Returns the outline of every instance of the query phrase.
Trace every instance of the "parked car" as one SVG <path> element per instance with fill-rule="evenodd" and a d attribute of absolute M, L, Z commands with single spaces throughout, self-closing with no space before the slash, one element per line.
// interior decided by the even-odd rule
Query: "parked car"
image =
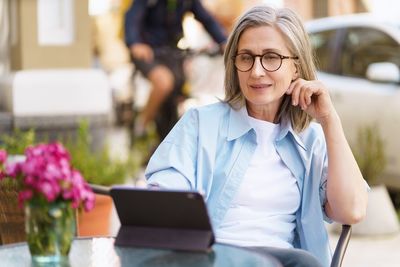
<path fill-rule="evenodd" d="M 391 188 L 400 190 L 400 18 L 397 22 L 378 18 L 370 14 L 359 14 L 336 17 L 332 17 L 313 20 L 306 23 L 306 28 L 309 34 L 317 58 L 318 78 L 326 84 L 329 89 L 336 108 L 341 118 L 345 132 L 350 144 L 355 144 L 358 128 L 373 124 L 384 139 L 388 163 L 381 181 Z"/>

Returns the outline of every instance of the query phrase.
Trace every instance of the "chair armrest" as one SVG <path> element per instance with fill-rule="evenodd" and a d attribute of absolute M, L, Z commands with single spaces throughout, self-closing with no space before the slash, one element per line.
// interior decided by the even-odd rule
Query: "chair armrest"
<path fill-rule="evenodd" d="M 342 264 L 343 259 L 351 236 L 351 225 L 342 225 L 342 230 L 333 255 L 330 267 L 340 267 Z"/>
<path fill-rule="evenodd" d="M 90 188 L 92 189 L 94 193 L 102 195 L 106 195 L 109 196 L 110 194 L 110 189 L 112 188 L 105 186 L 104 186 L 93 184 L 89 184 Z"/>

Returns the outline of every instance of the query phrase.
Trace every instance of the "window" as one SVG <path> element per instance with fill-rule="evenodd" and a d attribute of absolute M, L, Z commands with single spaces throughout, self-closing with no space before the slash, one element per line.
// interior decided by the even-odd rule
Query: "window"
<path fill-rule="evenodd" d="M 343 52 L 341 56 L 340 61 L 342 75 L 364 78 L 369 64 L 377 62 L 392 62 L 400 66 L 400 45 L 388 35 L 381 31 L 375 29 L 362 27 L 348 29 L 343 45 Z"/>
<path fill-rule="evenodd" d="M 325 31 L 311 34 L 310 39 L 312 45 L 315 53 L 317 69 L 326 72 L 332 72 L 332 60 L 334 57 L 334 42 L 336 34 L 336 30 Z"/>

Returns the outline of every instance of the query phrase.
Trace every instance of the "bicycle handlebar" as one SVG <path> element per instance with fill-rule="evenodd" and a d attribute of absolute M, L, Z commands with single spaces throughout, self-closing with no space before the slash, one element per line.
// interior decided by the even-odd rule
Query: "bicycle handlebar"
<path fill-rule="evenodd" d="M 214 57 L 223 55 L 223 51 L 221 47 L 219 46 L 213 46 L 213 47 L 198 49 L 199 50 L 189 48 L 187 49 L 181 50 L 184 51 L 185 55 L 191 56 L 204 55 L 211 57 Z"/>
<path fill-rule="evenodd" d="M 209 47 L 200 49 L 197 49 L 188 48 L 184 49 L 167 47 L 161 47 L 155 48 L 156 53 L 161 54 L 172 56 L 182 56 L 185 58 L 198 56 L 203 55 L 210 57 L 215 57 L 223 55 L 223 51 L 221 47 L 219 46 L 211 46 L 213 47 Z"/>

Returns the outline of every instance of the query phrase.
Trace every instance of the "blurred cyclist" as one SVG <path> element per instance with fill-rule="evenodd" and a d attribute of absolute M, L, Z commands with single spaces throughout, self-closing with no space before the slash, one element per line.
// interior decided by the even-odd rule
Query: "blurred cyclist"
<path fill-rule="evenodd" d="M 221 27 L 216 21 L 205 9 L 199 0 L 134 0 L 130 8 L 125 15 L 125 41 L 130 50 L 133 62 L 136 68 L 150 81 L 152 88 L 149 98 L 145 107 L 136 119 L 134 132 L 135 136 L 141 136 L 145 134 L 148 123 L 154 119 L 160 107 L 169 95 L 184 82 L 182 76 L 178 72 L 182 72 L 183 59 L 175 56 L 178 50 L 177 43 L 183 36 L 183 29 L 182 24 L 185 13 L 192 12 L 197 20 L 201 23 L 216 43 L 223 45 L 226 40 L 226 36 Z"/>

